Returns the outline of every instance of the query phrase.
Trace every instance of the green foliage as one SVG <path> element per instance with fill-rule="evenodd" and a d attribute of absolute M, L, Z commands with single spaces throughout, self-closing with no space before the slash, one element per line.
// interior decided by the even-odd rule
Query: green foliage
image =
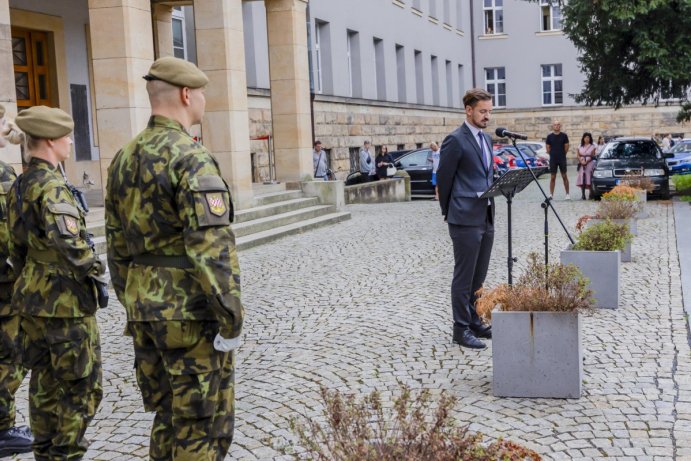
<path fill-rule="evenodd" d="M 291 422 L 291 428 L 297 434 L 301 444 L 307 451 L 308 459 L 322 461 L 487 461 L 504 460 L 508 461 L 541 460 L 538 454 L 509 441 L 499 440 L 492 443 L 485 443 L 481 434 L 471 434 L 466 427 L 456 427 L 451 412 L 458 399 L 443 391 L 436 402 L 429 390 L 422 390 L 414 395 L 409 387 L 402 385 L 400 393 L 393 401 L 393 408 L 383 403 L 380 395 L 376 390 L 358 402 L 353 395 L 343 396 L 338 391 L 330 392 L 321 387 L 326 422 L 324 427 L 311 418 L 304 423 Z M 305 459 L 304 455 L 296 455 L 296 459 Z"/>
<path fill-rule="evenodd" d="M 691 27 L 691 0 L 553 0 L 561 5 L 564 17 L 563 26 L 566 34 L 580 52 L 579 62 L 587 78 L 583 90 L 575 96 L 576 101 L 591 105 L 608 105 L 616 108 L 635 103 L 659 103 L 661 97 L 677 96 L 682 98 L 681 110 L 677 118 L 679 122 L 691 120 L 691 104 L 688 100 L 688 91 L 691 87 L 691 42 L 688 38 Z"/>
<path fill-rule="evenodd" d="M 573 247 L 574 250 L 595 251 L 604 251 L 623 250 L 627 244 L 632 240 L 633 236 L 629 231 L 628 225 L 615 223 L 607 219 L 606 221 L 594 224 L 584 229 L 579 235 L 576 243 Z"/>
<path fill-rule="evenodd" d="M 672 180 L 675 186 L 677 192 L 682 195 L 691 195 L 691 175 L 672 175 Z"/>
<path fill-rule="evenodd" d="M 476 308 L 479 315 L 487 319 L 491 318 L 491 312 L 498 303 L 503 311 L 543 311 L 566 312 L 593 307 L 592 291 L 587 288 L 588 282 L 577 267 L 573 265 L 563 265 L 559 263 L 548 264 L 547 269 L 537 253 L 530 253 L 528 257 L 528 265 L 525 271 L 519 278 L 517 283 L 510 287 L 505 284 L 490 290 L 481 290 L 479 298 L 476 303 Z"/>

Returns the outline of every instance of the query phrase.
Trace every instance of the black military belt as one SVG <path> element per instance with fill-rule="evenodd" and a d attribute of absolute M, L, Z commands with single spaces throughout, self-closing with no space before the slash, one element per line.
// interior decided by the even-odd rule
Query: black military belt
<path fill-rule="evenodd" d="M 53 264 L 59 261 L 58 255 L 55 251 L 49 250 L 38 250 L 34 248 L 28 248 L 27 257 L 35 261 L 48 264 Z"/>
<path fill-rule="evenodd" d="M 135 264 L 147 266 L 170 268 L 190 269 L 194 267 L 193 265 L 185 255 L 174 255 L 170 256 L 164 255 L 156 255 L 147 253 L 134 256 L 133 261 Z"/>

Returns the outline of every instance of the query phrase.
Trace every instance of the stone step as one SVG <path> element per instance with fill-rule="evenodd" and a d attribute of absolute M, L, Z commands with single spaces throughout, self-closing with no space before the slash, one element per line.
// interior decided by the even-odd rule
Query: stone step
<path fill-rule="evenodd" d="M 344 221 L 351 218 L 350 212 L 334 212 L 328 214 L 282 226 L 273 228 L 241 237 L 236 239 L 236 245 L 238 250 L 243 250 L 273 241 L 283 237 L 304 232 L 309 230 Z"/>
<path fill-rule="evenodd" d="M 317 205 L 320 203 L 317 197 L 303 197 L 290 200 L 272 203 L 248 209 L 237 211 L 235 214 L 234 223 L 238 224 L 253 220 L 300 209 Z"/>
<path fill-rule="evenodd" d="M 305 220 L 308 220 L 335 211 L 335 207 L 330 205 L 316 205 L 279 214 L 232 225 L 236 237 L 242 237 L 251 234 L 268 230 Z"/>
<path fill-rule="evenodd" d="M 286 190 L 286 183 L 252 183 L 252 189 L 255 196 L 260 195 L 278 192 Z"/>
<path fill-rule="evenodd" d="M 275 192 L 264 194 L 254 196 L 255 203 L 255 207 L 267 205 L 273 203 L 284 201 L 291 200 L 304 197 L 304 196 L 301 190 L 291 190 L 285 191 Z"/>

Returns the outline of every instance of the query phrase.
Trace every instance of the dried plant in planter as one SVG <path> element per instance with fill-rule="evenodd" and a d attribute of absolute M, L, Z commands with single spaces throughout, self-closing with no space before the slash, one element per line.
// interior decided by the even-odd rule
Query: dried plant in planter
<path fill-rule="evenodd" d="M 409 387 L 402 385 L 400 393 L 393 402 L 393 410 L 386 410 L 380 395 L 376 390 L 358 402 L 353 395 L 343 396 L 338 391 L 330 392 L 322 386 L 321 393 L 325 408 L 326 423 L 322 426 L 312 419 L 303 424 L 292 420 L 291 428 L 298 436 L 300 443 L 306 450 L 307 459 L 322 461 L 449 461 L 541 460 L 538 454 L 515 443 L 500 439 L 491 443 L 484 442 L 482 434 L 469 432 L 466 427 L 457 427 L 450 413 L 456 403 L 456 398 L 443 391 L 438 400 L 434 400 L 428 389 L 414 394 Z M 296 459 L 306 459 L 304 455 L 296 455 Z"/>
<path fill-rule="evenodd" d="M 624 185 L 617 185 L 610 191 L 602 195 L 602 200 L 619 201 L 631 201 L 636 202 L 638 201 L 637 190 L 631 187 Z"/>
<path fill-rule="evenodd" d="M 654 192 L 654 184 L 649 177 L 641 176 L 624 176 L 622 183 L 625 185 L 635 189 L 644 190 L 648 192 Z"/>
<path fill-rule="evenodd" d="M 602 200 L 599 205 L 596 214 L 596 218 L 603 219 L 629 219 L 635 216 L 640 209 L 639 202 L 627 200 Z"/>
<path fill-rule="evenodd" d="M 476 304 L 478 315 L 490 320 L 492 310 L 499 304 L 503 311 L 549 311 L 562 312 L 589 308 L 593 306 L 592 293 L 587 287 L 588 283 L 576 266 L 556 263 L 549 264 L 546 270 L 537 253 L 531 253 L 528 257 L 528 265 L 525 271 L 512 287 L 504 284 L 490 290 L 481 289 Z"/>
<path fill-rule="evenodd" d="M 633 236 L 629 231 L 628 225 L 615 223 L 608 219 L 608 220 L 593 225 L 584 229 L 579 235 L 576 243 L 573 247 L 572 250 L 597 251 L 606 251 L 623 250 L 627 244 L 632 240 Z"/>

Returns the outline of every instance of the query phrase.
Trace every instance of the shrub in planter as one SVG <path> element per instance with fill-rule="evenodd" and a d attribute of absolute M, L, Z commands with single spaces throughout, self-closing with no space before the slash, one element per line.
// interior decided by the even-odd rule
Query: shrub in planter
<path fill-rule="evenodd" d="M 308 459 L 322 461 L 449 461 L 541 460 L 540 455 L 513 442 L 500 439 L 490 443 L 484 442 L 482 434 L 469 432 L 467 427 L 457 427 L 451 413 L 457 399 L 443 391 L 436 402 L 428 389 L 415 394 L 406 386 L 401 386 L 400 394 L 393 400 L 393 409 L 383 403 L 380 395 L 376 390 L 358 402 L 353 396 L 343 396 L 337 391 L 329 392 L 322 386 L 321 395 L 323 400 L 325 421 L 323 425 L 310 418 L 303 424 L 292 419 L 291 428 L 297 435 L 300 443 L 306 450 Z M 295 455 L 296 459 L 305 459 L 305 455 Z"/>
<path fill-rule="evenodd" d="M 625 176 L 622 181 L 622 184 L 630 187 L 635 189 L 645 191 L 646 193 L 650 193 L 654 191 L 654 184 L 649 177 L 641 176 Z"/>
<path fill-rule="evenodd" d="M 628 201 L 638 201 L 638 197 L 637 190 L 629 186 L 623 185 L 617 185 L 610 191 L 602 195 L 602 199 L 605 200 Z"/>
<path fill-rule="evenodd" d="M 616 223 L 609 219 L 584 228 L 577 237 L 577 241 L 572 247 L 573 250 L 591 251 L 608 251 L 623 250 L 627 243 L 631 242 L 633 236 L 630 232 L 627 224 Z"/>
<path fill-rule="evenodd" d="M 635 218 L 623 219 L 625 218 L 613 219 L 614 216 L 626 216 L 631 210 L 617 214 L 617 207 L 621 204 L 629 204 L 632 202 L 607 202 L 609 205 L 605 205 L 606 211 L 599 209 L 596 215 L 583 215 L 577 222 L 576 228 L 580 233 L 587 227 L 598 224 L 606 223 L 608 221 L 615 224 L 628 226 L 631 236 L 636 235 L 636 227 L 637 222 Z M 629 239 L 621 250 L 621 262 L 630 262 L 632 258 L 632 254 L 631 247 L 632 243 Z M 611 209 L 615 211 L 610 213 Z M 603 251 L 601 250 L 592 250 L 595 251 Z M 611 204 L 611 207 L 607 208 Z M 571 249 L 577 249 L 575 247 Z"/>
<path fill-rule="evenodd" d="M 576 267 L 551 263 L 547 268 L 539 262 L 537 254 L 530 254 L 527 270 L 513 286 L 504 285 L 482 292 L 476 304 L 479 314 L 486 318 L 491 315 L 493 332 L 492 348 L 493 362 L 493 392 L 496 396 L 519 397 L 580 398 L 582 381 L 582 361 L 581 328 L 579 311 L 592 307 L 593 303 L 587 282 Z"/>

